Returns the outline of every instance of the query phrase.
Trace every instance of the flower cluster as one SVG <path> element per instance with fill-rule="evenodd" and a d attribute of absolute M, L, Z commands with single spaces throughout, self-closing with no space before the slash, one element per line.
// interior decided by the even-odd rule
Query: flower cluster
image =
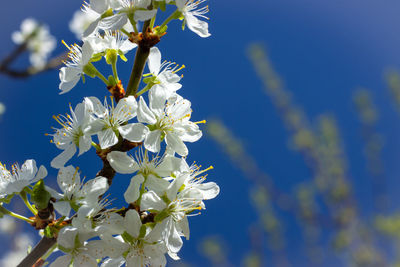
<path fill-rule="evenodd" d="M 38 22 L 32 18 L 27 18 L 22 22 L 21 27 L 21 31 L 17 31 L 12 33 L 12 40 L 17 44 L 21 45 L 26 44 L 26 48 L 30 51 L 30 61 L 33 66 L 39 68 L 44 66 L 49 56 L 56 46 L 56 40 L 50 33 L 47 25 L 43 25 Z"/>
<path fill-rule="evenodd" d="M 44 167 L 37 169 L 34 160 L 27 160 L 21 168 L 14 164 L 11 172 L 0 164 L 0 198 L 7 204 L 14 195 L 20 195 L 28 207 L 35 215 L 34 219 L 23 218 L 1 207 L 1 212 L 27 221 L 38 229 L 43 229 L 46 237 L 57 237 L 56 247 L 63 252 L 50 266 L 98 266 L 99 261 L 102 266 L 165 266 L 167 253 L 174 261 L 179 259 L 178 254 L 183 244 L 182 237 L 189 239 L 190 234 L 188 218 L 199 214 L 205 207 L 204 200 L 213 199 L 219 194 L 219 186 L 213 182 L 205 182 L 206 172 L 214 167 L 203 169 L 196 165 L 189 166 L 186 159 L 189 153 L 187 144 L 198 141 L 203 136 L 199 125 L 206 121 L 192 121 L 191 102 L 176 93 L 182 88 L 179 72 L 186 66 L 162 60 L 160 49 L 155 46 L 165 34 L 168 23 L 174 20 L 181 20 L 188 28 L 202 37 L 209 36 L 207 23 L 199 19 L 208 11 L 208 7 L 198 7 L 203 1 L 183 0 L 90 0 L 76 16 L 70 26 L 82 40 L 82 44 L 67 45 L 69 60 L 59 71 L 61 94 L 68 92 L 87 76 L 102 79 L 111 95 L 102 101 L 94 96 L 86 97 L 66 114 L 53 117 L 60 126 L 54 129 L 54 133 L 47 134 L 61 153 L 51 161 L 51 167 L 58 169 L 57 181 L 59 190 L 45 186 L 43 178 L 48 174 Z M 95 178 L 84 181 L 81 177 L 80 169 L 67 164 L 76 154 L 80 155 L 89 151 L 92 147 L 104 163 L 104 167 Z M 107 193 L 112 181 L 122 175 L 129 176 L 130 182 L 128 187 L 121 190 L 126 204 L 121 208 L 109 208 Z M 127 61 L 126 53 L 136 48 L 136 58 L 126 92 L 118 75 L 117 66 L 118 58 Z M 155 26 L 157 13 L 166 10 L 166 4 L 176 6 L 176 10 L 160 25 Z M 95 67 L 95 63 L 103 59 L 111 68 L 111 74 L 107 78 Z M 138 28 L 142 22 L 143 30 L 139 33 Z M 31 194 L 32 206 L 26 195 Z M 148 73 L 143 73 L 147 62 Z"/>

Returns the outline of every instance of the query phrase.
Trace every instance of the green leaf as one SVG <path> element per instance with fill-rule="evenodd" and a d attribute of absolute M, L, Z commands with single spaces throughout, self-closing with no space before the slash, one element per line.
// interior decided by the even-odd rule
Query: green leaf
<path fill-rule="evenodd" d="M 49 238 L 53 238 L 53 235 L 54 233 L 51 227 L 47 226 L 46 227 L 44 230 L 44 235 Z"/>

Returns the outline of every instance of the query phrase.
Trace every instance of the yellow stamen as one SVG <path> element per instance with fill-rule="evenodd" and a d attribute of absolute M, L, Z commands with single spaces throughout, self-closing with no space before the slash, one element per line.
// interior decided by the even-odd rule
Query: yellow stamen
<path fill-rule="evenodd" d="M 181 67 L 172 72 L 172 73 L 176 74 L 175 73 L 187 67 L 184 66 L 186 65 L 182 65 Z"/>
<path fill-rule="evenodd" d="M 70 46 L 68 46 L 64 40 L 60 41 L 70 50 L 71 50 Z"/>

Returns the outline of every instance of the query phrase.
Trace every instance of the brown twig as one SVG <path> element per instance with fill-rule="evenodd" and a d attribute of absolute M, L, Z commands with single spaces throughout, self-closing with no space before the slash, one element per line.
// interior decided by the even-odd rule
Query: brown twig
<path fill-rule="evenodd" d="M 0 64 L 0 73 L 2 73 L 10 77 L 15 78 L 26 78 L 40 73 L 58 68 L 58 67 L 63 64 L 61 63 L 68 58 L 67 53 L 63 53 L 49 60 L 45 66 L 40 68 L 30 67 L 26 69 L 22 70 L 17 70 L 11 69 L 10 70 L 9 65 L 14 59 L 15 61 L 16 56 L 10 57 L 15 53 L 13 52 L 8 57 L 3 60 L 3 63 Z"/>
<path fill-rule="evenodd" d="M 49 238 L 45 236 L 44 236 L 35 247 L 21 262 L 17 267 L 32 267 L 56 242 L 56 238 Z"/>

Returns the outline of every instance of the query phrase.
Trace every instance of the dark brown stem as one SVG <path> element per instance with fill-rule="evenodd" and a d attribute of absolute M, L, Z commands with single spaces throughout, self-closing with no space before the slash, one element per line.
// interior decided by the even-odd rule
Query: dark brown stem
<path fill-rule="evenodd" d="M 11 69 L 7 66 L 12 62 L 6 62 L 9 61 L 10 56 L 5 59 L 0 65 L 0 73 L 2 73 L 10 77 L 15 78 L 26 78 L 40 73 L 58 68 L 62 63 L 63 61 L 67 59 L 67 53 L 64 53 L 60 55 L 55 57 L 48 61 L 46 65 L 44 67 L 40 68 L 30 67 L 26 69 L 22 70 L 17 70 Z M 13 61 L 14 59 L 10 60 Z"/>
<path fill-rule="evenodd" d="M 17 267 L 32 267 L 56 242 L 56 238 L 52 238 L 44 237 L 41 240 L 35 247 L 21 262 Z"/>
<path fill-rule="evenodd" d="M 0 66 L 0 71 L 4 70 L 2 69 L 7 69 L 10 64 L 15 60 L 17 59 L 19 55 L 25 51 L 27 47 L 27 43 L 26 42 L 18 46 L 5 58 L 1 61 Z"/>

